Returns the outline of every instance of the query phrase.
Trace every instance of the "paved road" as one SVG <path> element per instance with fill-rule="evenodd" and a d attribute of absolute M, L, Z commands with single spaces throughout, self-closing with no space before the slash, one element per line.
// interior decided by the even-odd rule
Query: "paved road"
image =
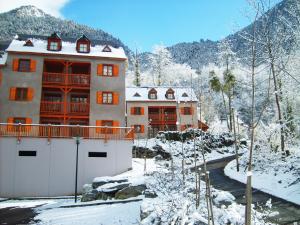
<path fill-rule="evenodd" d="M 245 204 L 245 200 L 244 196 L 245 192 L 245 184 L 239 182 L 231 179 L 224 174 L 224 167 L 231 161 L 236 158 L 233 156 L 222 159 L 211 161 L 207 164 L 207 168 L 210 172 L 211 184 L 217 189 L 218 189 L 230 192 L 235 197 L 237 202 L 241 204 Z M 279 215 L 271 219 L 271 221 L 275 222 L 282 225 L 295 225 L 294 222 L 296 222 L 300 225 L 300 206 L 275 197 L 255 189 L 253 189 L 253 201 L 256 205 L 260 205 L 266 208 L 265 204 L 271 197 L 273 206 L 272 209 L 274 211 L 278 211 Z"/>

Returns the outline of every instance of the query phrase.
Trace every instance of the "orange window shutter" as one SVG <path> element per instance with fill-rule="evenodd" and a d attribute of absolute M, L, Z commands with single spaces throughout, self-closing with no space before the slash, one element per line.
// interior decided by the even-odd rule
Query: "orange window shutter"
<path fill-rule="evenodd" d="M 114 126 L 113 131 L 114 134 L 119 133 L 117 132 L 121 129 L 115 127 L 119 127 L 120 125 L 119 121 L 113 121 L 113 128 Z"/>
<path fill-rule="evenodd" d="M 117 65 L 113 65 L 113 76 L 118 76 L 119 74 L 119 66 Z"/>
<path fill-rule="evenodd" d="M 141 125 L 141 128 L 140 133 L 144 133 L 145 132 L 145 128 L 144 125 Z"/>
<path fill-rule="evenodd" d="M 192 116 L 194 113 L 194 107 L 192 107 L 190 108 L 191 114 Z"/>
<path fill-rule="evenodd" d="M 102 64 L 98 64 L 97 69 L 97 75 L 103 75 L 103 65 Z"/>
<path fill-rule="evenodd" d="M 7 131 L 12 132 L 14 127 L 13 125 L 7 125 Z M 7 120 L 7 123 L 11 123 L 10 124 L 14 123 L 14 118 L 13 117 L 9 117 Z"/>
<path fill-rule="evenodd" d="M 36 70 L 36 60 L 30 60 L 30 70 L 31 72 L 35 72 Z"/>
<path fill-rule="evenodd" d="M 113 94 L 113 104 L 117 105 L 118 103 L 119 105 L 119 94 L 115 92 Z"/>
<path fill-rule="evenodd" d="M 13 87 L 11 89 L 10 87 L 10 92 L 9 99 L 11 100 L 15 100 L 16 98 L 16 89 L 17 88 Z"/>
<path fill-rule="evenodd" d="M 141 115 L 144 115 L 144 107 L 141 107 Z"/>
<path fill-rule="evenodd" d="M 135 113 L 135 108 L 133 107 L 130 108 L 131 114 L 132 115 L 136 114 Z"/>
<path fill-rule="evenodd" d="M 96 93 L 97 97 L 96 95 L 97 100 L 97 104 L 102 104 L 102 92 L 101 91 L 97 91 L 97 95 Z"/>
<path fill-rule="evenodd" d="M 27 99 L 28 101 L 32 101 L 34 96 L 34 89 L 32 88 L 28 88 L 28 92 Z"/>
<path fill-rule="evenodd" d="M 19 64 L 19 60 L 17 59 L 13 59 L 13 69 L 12 67 L 13 71 L 18 71 Z"/>
<path fill-rule="evenodd" d="M 30 118 L 26 118 L 25 123 L 28 124 L 32 124 L 32 119 Z M 31 130 L 31 126 L 26 126 L 25 128 L 26 132 L 29 132 Z"/>
<path fill-rule="evenodd" d="M 102 121 L 100 120 L 96 120 L 96 126 L 101 126 L 102 125 Z M 96 133 L 101 133 L 101 128 L 96 128 Z"/>

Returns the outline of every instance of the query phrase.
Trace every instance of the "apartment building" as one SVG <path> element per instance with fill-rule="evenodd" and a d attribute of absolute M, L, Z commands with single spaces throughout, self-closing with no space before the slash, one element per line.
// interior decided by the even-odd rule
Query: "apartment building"
<path fill-rule="evenodd" d="M 127 58 L 123 49 L 107 41 L 91 40 L 83 34 L 76 39 L 61 38 L 56 32 L 48 36 L 18 35 L 5 49 L 0 58 L 0 196 L 7 197 L 34 196 L 51 196 L 72 194 L 74 189 L 74 182 L 76 158 L 76 141 L 74 137 L 80 138 L 79 156 L 78 190 L 81 190 L 83 184 L 91 182 L 94 177 L 114 175 L 126 171 L 131 168 L 131 153 L 133 134 L 133 130 L 125 127 L 125 74 Z"/>
<path fill-rule="evenodd" d="M 189 127 L 198 128 L 197 105 L 197 98 L 194 92 L 191 88 L 179 87 L 126 87 L 126 103 L 127 125 L 134 127 L 137 136 L 142 138 L 155 136 L 160 131 L 171 130 L 169 131 L 183 130 Z"/>

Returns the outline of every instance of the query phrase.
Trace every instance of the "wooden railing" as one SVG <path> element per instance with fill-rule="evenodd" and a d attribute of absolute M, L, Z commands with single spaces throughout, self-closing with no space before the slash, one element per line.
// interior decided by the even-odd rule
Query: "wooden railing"
<path fill-rule="evenodd" d="M 44 72 L 43 75 L 43 84 L 58 85 L 77 86 L 75 85 L 84 86 L 89 86 L 90 84 L 90 75 L 88 74 L 70 74 L 58 73 L 54 73 Z"/>
<path fill-rule="evenodd" d="M 119 127 L 97 126 L 91 126 L 69 125 L 62 125 L 40 124 L 22 124 L 4 123 L 0 123 L 0 137 L 17 137 L 19 141 L 23 137 L 35 137 L 48 138 L 49 141 L 52 138 L 65 138 L 80 137 L 86 139 L 104 139 L 105 141 L 110 140 L 134 140 L 134 129 L 129 127 Z"/>
<path fill-rule="evenodd" d="M 156 113 L 158 114 L 149 114 L 149 119 L 151 119 L 151 121 L 172 121 L 176 122 L 177 120 L 177 115 L 175 114 L 160 114 Z"/>
<path fill-rule="evenodd" d="M 42 114 L 45 113 L 49 113 L 60 114 L 64 113 L 64 102 L 56 102 L 46 101 L 42 101 L 41 104 L 40 111 Z M 88 115 L 89 113 L 90 106 L 89 103 L 78 103 L 68 102 L 66 103 L 67 107 L 65 114 L 66 113 L 77 114 L 84 115 Z"/>

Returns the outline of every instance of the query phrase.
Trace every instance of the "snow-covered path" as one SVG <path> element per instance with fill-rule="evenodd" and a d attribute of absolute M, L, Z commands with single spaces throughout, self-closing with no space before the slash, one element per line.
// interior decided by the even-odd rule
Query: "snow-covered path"
<path fill-rule="evenodd" d="M 39 220 L 42 222 L 36 223 L 41 225 L 43 224 L 52 225 L 50 224 L 69 225 L 83 225 L 81 224 L 90 225 L 114 225 L 135 224 L 139 224 L 140 218 L 140 208 L 141 202 L 131 202 L 133 203 L 119 204 L 107 205 L 95 206 L 72 208 L 56 208 L 47 210 L 43 210 L 39 215 L 35 217 L 35 220 Z"/>

